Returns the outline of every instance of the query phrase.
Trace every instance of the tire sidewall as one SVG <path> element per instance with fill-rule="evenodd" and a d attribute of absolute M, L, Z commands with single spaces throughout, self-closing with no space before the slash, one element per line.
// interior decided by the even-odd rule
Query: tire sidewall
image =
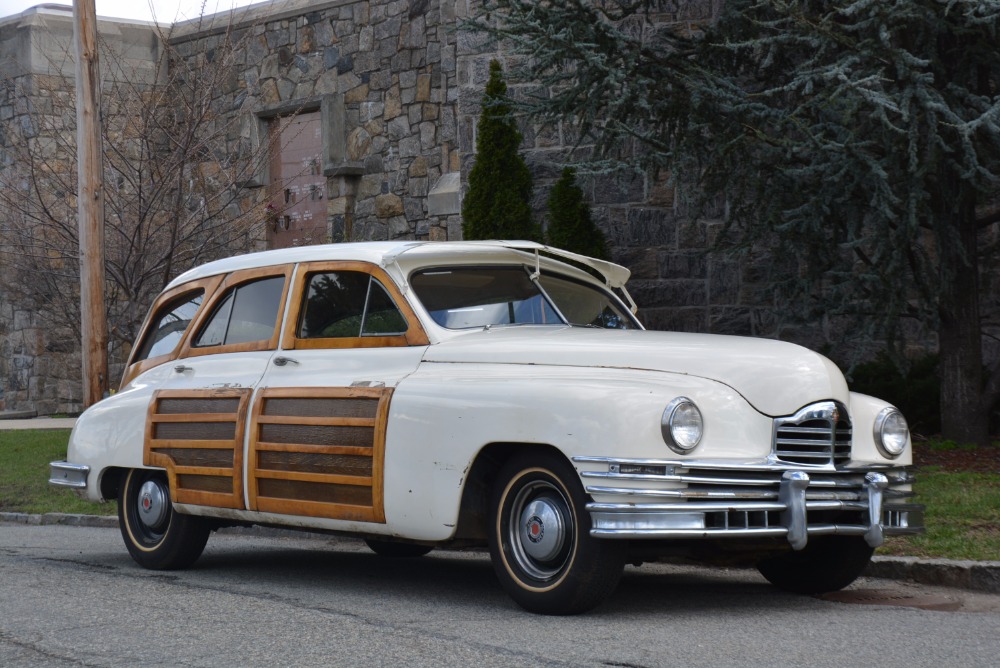
<path fill-rule="evenodd" d="M 142 485 L 148 480 L 160 477 L 165 490 L 169 491 L 165 476 L 161 471 L 152 469 L 132 469 L 127 474 L 119 492 L 119 526 L 124 541 L 133 560 L 143 567 L 154 570 L 165 570 L 187 568 L 199 557 L 205 546 L 210 531 L 201 518 L 178 514 L 174 509 L 168 493 L 166 497 L 168 518 L 162 534 L 155 540 L 150 540 L 139 525 L 140 521 L 136 510 L 137 498 Z"/>
<path fill-rule="evenodd" d="M 624 567 L 624 546 L 621 542 L 597 539 L 590 536 L 591 522 L 589 513 L 586 509 L 587 497 L 574 468 L 562 457 L 546 452 L 517 455 L 502 466 L 495 480 L 490 500 L 489 541 L 491 559 L 499 581 L 508 594 L 522 607 L 534 613 L 556 615 L 577 614 L 589 610 L 603 602 L 616 588 Z M 524 572 L 518 565 L 511 551 L 509 526 L 511 521 L 517 521 L 510 511 L 520 489 L 534 481 L 544 481 L 560 493 L 567 503 L 572 529 L 570 552 L 553 578 L 540 581 Z"/>

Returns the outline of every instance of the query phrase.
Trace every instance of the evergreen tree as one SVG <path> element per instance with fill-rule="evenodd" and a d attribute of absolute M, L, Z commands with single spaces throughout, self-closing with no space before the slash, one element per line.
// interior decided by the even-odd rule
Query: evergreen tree
<path fill-rule="evenodd" d="M 635 159 L 650 169 L 668 169 L 709 201 L 726 201 L 726 235 L 737 248 L 773 246 L 775 303 L 810 319 L 819 313 L 856 316 L 854 333 L 900 345 L 907 331 L 935 330 L 940 352 L 942 431 L 946 437 L 967 442 L 988 442 L 989 414 L 1000 398 L 1000 364 L 983 377 L 983 341 L 997 337 L 998 299 L 983 299 L 998 280 L 996 259 L 1000 214 L 996 205 L 1000 166 L 1000 0 L 727 0 L 718 19 L 692 29 L 660 24 L 657 2 L 486 0 L 483 10 L 493 17 L 479 24 L 526 57 L 528 71 L 518 75 L 536 81 L 550 95 L 529 100 L 525 108 L 536 120 L 574 122 L 593 140 L 601 159 L 612 163 L 619 145 L 636 138 L 645 146 Z"/>
<path fill-rule="evenodd" d="M 547 243 L 552 246 L 575 253 L 607 260 L 606 241 L 603 234 L 594 223 L 591 217 L 589 205 L 585 202 L 582 190 L 577 186 L 573 169 L 565 167 L 561 177 L 552 188 L 548 200 L 548 226 L 546 230 Z"/>
<path fill-rule="evenodd" d="M 518 151 L 522 137 L 511 114 L 511 106 L 500 63 L 495 60 L 490 63 L 490 76 L 482 103 L 482 112 L 477 126 L 476 159 L 469 176 L 469 188 L 463 201 L 463 237 L 468 240 L 497 239 L 519 239 L 536 240 L 540 237 L 538 226 L 532 222 L 531 210 L 532 178 L 528 167 Z"/>

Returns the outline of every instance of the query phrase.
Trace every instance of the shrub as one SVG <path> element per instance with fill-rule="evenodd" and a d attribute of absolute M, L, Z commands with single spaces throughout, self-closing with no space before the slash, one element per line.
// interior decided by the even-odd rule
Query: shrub
<path fill-rule="evenodd" d="M 462 209 L 464 238 L 470 240 L 495 239 L 517 239 L 540 240 L 540 229 L 532 220 L 531 211 L 532 179 L 530 171 L 518 150 L 522 137 L 511 115 L 511 106 L 507 96 L 507 87 L 502 77 L 500 64 L 495 60 L 490 63 L 490 76 L 482 102 L 482 112 L 477 126 L 476 159 L 469 176 L 469 189 L 464 199 Z"/>

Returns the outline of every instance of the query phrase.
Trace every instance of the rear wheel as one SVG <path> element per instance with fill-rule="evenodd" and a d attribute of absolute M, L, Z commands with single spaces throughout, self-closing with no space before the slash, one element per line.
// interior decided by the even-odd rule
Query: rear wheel
<path fill-rule="evenodd" d="M 372 539 L 366 539 L 365 542 L 368 547 L 379 556 L 391 558 L 414 558 L 423 556 L 430 552 L 433 548 L 428 546 L 410 543 Z"/>
<path fill-rule="evenodd" d="M 156 570 L 169 570 L 186 568 L 195 562 L 204 550 L 210 531 L 209 525 L 201 518 L 177 513 L 172 507 L 167 479 L 162 470 L 132 469 L 119 489 L 119 526 L 128 551 L 134 560 L 145 568 Z"/>
<path fill-rule="evenodd" d="M 596 539 L 590 536 L 591 519 L 585 508 L 586 497 L 576 473 L 566 461 L 550 452 L 515 457 L 502 468 L 497 478 L 491 499 L 491 529 L 489 535 L 491 558 L 500 583 L 516 602 L 529 611 L 545 614 L 575 614 L 589 610 L 605 600 L 616 588 L 624 567 L 624 545 L 617 541 Z"/>
<path fill-rule="evenodd" d="M 770 582 L 781 589 L 802 594 L 817 594 L 840 590 L 849 585 L 861 575 L 869 563 L 874 550 L 861 537 L 849 536 L 819 536 L 811 539 L 803 550 L 790 552 L 762 560 L 757 565 L 758 570 Z"/>

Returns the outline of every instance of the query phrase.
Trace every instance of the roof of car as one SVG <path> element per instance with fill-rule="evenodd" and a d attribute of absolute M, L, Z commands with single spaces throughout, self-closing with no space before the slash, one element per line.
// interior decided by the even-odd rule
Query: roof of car
<path fill-rule="evenodd" d="M 497 259 L 524 260 L 541 253 L 576 262 L 592 268 L 599 272 L 611 287 L 623 287 L 630 274 L 629 269 L 613 263 L 572 253 L 529 241 L 465 241 L 443 242 L 413 241 L 387 241 L 302 246 L 240 255 L 203 264 L 180 275 L 170 283 L 169 288 L 203 277 L 245 269 L 292 263 L 339 260 L 369 262 L 385 267 L 395 264 L 411 269 L 416 266 L 450 261 Z"/>

